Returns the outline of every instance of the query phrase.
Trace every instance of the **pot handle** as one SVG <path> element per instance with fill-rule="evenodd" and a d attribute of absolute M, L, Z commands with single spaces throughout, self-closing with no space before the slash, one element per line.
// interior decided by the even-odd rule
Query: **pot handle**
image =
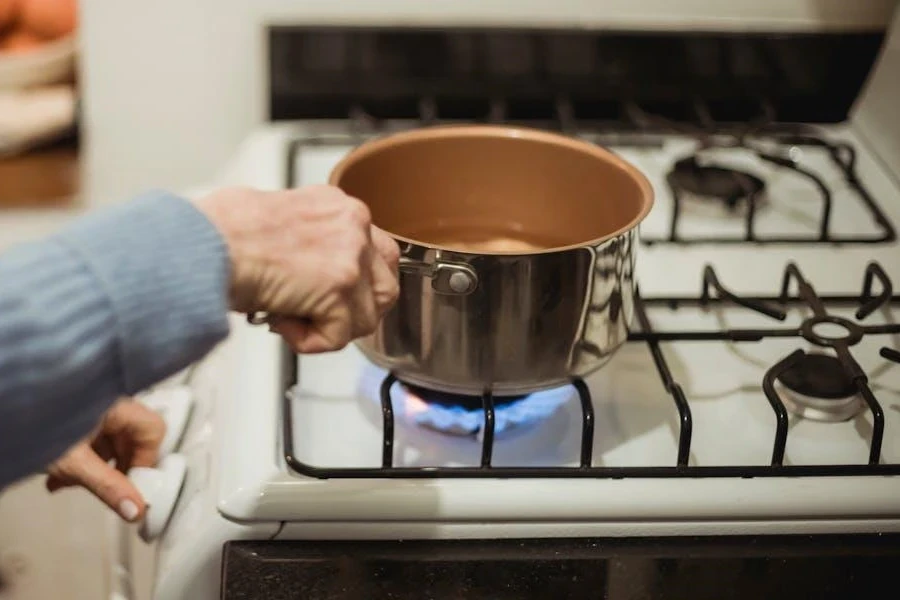
<path fill-rule="evenodd" d="M 432 282 L 432 288 L 438 293 L 450 295 L 469 295 L 478 287 L 478 276 L 472 267 L 463 263 L 446 262 L 438 261 L 429 263 L 403 257 L 399 258 L 399 272 L 430 278 Z M 267 323 L 269 315 L 265 312 L 255 312 L 247 314 L 247 321 L 254 325 L 262 325 Z"/>
<path fill-rule="evenodd" d="M 399 272 L 414 275 L 430 278 L 432 287 L 437 293 L 452 295 L 469 295 L 478 287 L 478 276 L 472 267 L 465 263 L 445 262 L 441 261 L 429 262 L 415 260 L 402 256 L 399 261 Z"/>

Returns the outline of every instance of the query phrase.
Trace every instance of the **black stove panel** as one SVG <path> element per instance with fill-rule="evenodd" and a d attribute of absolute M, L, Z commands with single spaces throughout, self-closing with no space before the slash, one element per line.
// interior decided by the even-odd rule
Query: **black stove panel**
<path fill-rule="evenodd" d="M 303 598 L 309 600 L 398 600 L 402 599 L 461 600 L 526 600 L 530 599 L 609 600 L 772 600 L 874 598 L 893 593 L 894 574 L 900 566 L 900 535 L 860 535 L 852 536 L 769 536 L 656 538 L 640 539 L 509 540 L 373 542 L 228 542 L 223 551 L 222 599 L 239 600 Z"/>
<path fill-rule="evenodd" d="M 577 120 L 634 121 L 626 105 L 633 102 L 650 112 L 680 121 L 698 121 L 708 116 L 717 121 L 745 122 L 765 115 L 782 122 L 843 122 L 876 58 L 884 36 L 883 32 L 841 33 L 735 33 L 584 31 L 388 27 L 384 28 L 275 26 L 269 30 L 270 119 L 274 120 L 329 118 L 345 118 L 356 107 L 377 118 L 416 118 L 429 111 L 443 119 L 487 120 L 502 112 L 504 118 L 529 120 L 553 118 L 560 98 L 565 100 Z"/>

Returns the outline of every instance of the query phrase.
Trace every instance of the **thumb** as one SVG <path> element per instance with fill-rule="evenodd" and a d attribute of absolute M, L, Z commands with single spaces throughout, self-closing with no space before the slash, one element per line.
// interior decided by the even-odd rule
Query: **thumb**
<path fill-rule="evenodd" d="M 61 465 L 61 469 L 72 483 L 80 485 L 84 487 L 128 522 L 136 521 L 143 516 L 146 506 L 140 493 L 126 475 L 115 469 L 89 448 L 84 446 L 80 451 L 67 457 L 65 465 Z"/>

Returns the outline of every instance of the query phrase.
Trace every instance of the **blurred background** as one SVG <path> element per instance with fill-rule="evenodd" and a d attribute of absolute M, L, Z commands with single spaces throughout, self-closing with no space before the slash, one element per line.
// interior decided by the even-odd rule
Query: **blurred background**
<path fill-rule="evenodd" d="M 0 183 L 0 208 L 70 205 L 78 201 L 78 130 L 77 123 L 78 87 L 75 65 L 77 58 L 77 0 L 0 0 Z"/>
<path fill-rule="evenodd" d="M 76 65 L 78 58 L 77 0 L 0 0 L 0 249 L 16 241 L 29 238 L 80 211 L 82 203 L 78 116 L 79 88 Z M 103 550 L 103 516 L 93 500 L 80 491 L 52 497 L 44 490 L 42 478 L 34 478 L 0 493 L 0 576 L 6 583 L 1 598 L 98 598 L 104 596 L 105 576 L 97 561 Z"/>

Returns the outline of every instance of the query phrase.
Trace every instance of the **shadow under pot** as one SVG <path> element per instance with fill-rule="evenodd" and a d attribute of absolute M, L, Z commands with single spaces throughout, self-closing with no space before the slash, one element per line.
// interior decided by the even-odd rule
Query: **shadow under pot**
<path fill-rule="evenodd" d="M 449 393 L 515 395 L 558 386 L 599 369 L 626 340 L 634 310 L 638 226 L 653 206 L 652 186 L 636 168 L 607 150 L 587 142 L 549 132 L 506 126 L 443 126 L 406 131 L 364 143 L 346 155 L 331 173 L 330 182 L 369 206 L 374 224 L 392 235 L 401 246 L 400 297 L 373 334 L 356 342 L 368 359 L 409 383 Z"/>

